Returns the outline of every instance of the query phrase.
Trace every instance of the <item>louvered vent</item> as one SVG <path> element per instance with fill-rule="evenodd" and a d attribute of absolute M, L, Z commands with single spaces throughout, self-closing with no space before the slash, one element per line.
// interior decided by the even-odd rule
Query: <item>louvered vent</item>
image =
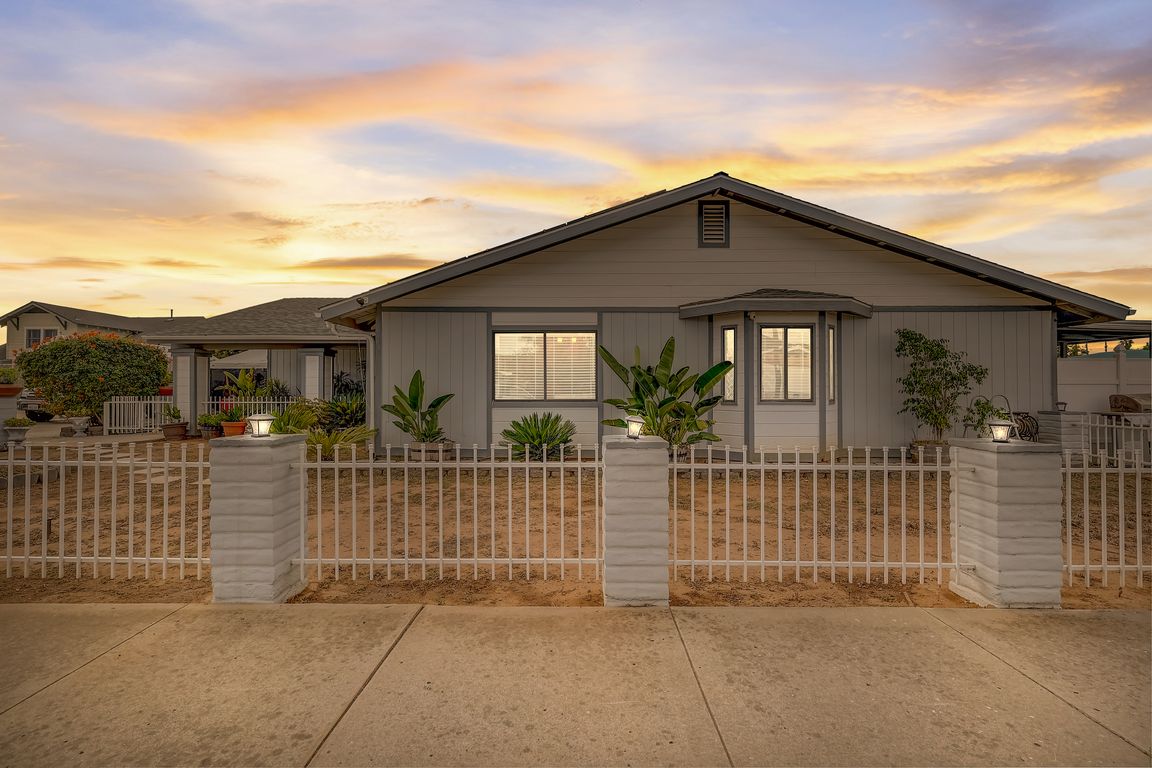
<path fill-rule="evenodd" d="M 698 215 L 699 233 L 699 247 L 729 247 L 729 207 L 727 201 L 700 201 Z"/>

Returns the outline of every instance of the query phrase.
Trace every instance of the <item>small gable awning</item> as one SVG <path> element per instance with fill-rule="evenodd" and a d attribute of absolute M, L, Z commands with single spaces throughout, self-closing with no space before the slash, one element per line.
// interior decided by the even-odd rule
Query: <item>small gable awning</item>
<path fill-rule="evenodd" d="M 836 294 L 785 289 L 767 288 L 732 296 L 690 303 L 679 307 L 679 314 L 682 319 L 733 312 L 762 311 L 794 312 L 805 311 L 841 312 L 867 318 L 872 317 L 872 306 L 855 298 Z"/>

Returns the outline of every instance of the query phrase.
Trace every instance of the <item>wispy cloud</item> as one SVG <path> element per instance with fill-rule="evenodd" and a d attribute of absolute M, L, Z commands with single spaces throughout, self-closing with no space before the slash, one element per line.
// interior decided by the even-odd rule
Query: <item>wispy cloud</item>
<path fill-rule="evenodd" d="M 440 263 L 412 254 L 397 253 L 368 256 L 318 259 L 293 265 L 293 269 L 318 270 L 374 270 L 378 269 L 419 271 L 436 266 Z"/>

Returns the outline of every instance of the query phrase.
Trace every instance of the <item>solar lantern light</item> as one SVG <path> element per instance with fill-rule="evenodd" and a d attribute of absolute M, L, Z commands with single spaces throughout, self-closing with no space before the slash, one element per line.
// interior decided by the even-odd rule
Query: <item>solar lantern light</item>
<path fill-rule="evenodd" d="M 1059 401 L 1056 403 L 1058 411 L 1065 412 L 1067 408 L 1067 402 L 1063 401 Z"/>
<path fill-rule="evenodd" d="M 642 418 L 635 416 L 629 416 L 625 418 L 626 423 L 627 437 L 634 440 L 638 440 L 641 435 L 641 431 L 644 422 Z"/>
<path fill-rule="evenodd" d="M 990 420 L 987 425 L 990 431 L 993 442 L 1002 443 L 1006 443 L 1010 442 L 1011 433 L 1014 428 L 1014 424 L 1010 421 L 999 419 L 994 420 Z"/>
<path fill-rule="evenodd" d="M 270 428 L 275 418 L 274 415 L 266 413 L 250 415 L 247 420 L 250 426 L 251 434 L 252 438 L 261 438 L 270 436 Z"/>

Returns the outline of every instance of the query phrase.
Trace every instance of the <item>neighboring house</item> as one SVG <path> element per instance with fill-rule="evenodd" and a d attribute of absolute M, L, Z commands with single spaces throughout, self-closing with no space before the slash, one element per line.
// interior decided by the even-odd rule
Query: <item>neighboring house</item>
<path fill-rule="evenodd" d="M 1147 398 L 1152 392 L 1152 363 L 1149 351 L 1141 348 L 1152 334 L 1152 320 L 1125 320 L 1089 324 L 1059 329 L 1061 356 L 1057 362 L 1058 400 L 1065 402 L 1068 411 L 1106 412 L 1110 410 L 1110 397 L 1115 394 L 1142 395 Z M 1126 351 L 1119 350 L 1075 356 L 1065 356 L 1069 345 L 1121 341 L 1135 342 L 1140 346 Z"/>
<path fill-rule="evenodd" d="M 269 378 L 279 379 L 300 395 L 311 398 L 328 398 L 332 396 L 334 378 L 342 373 L 362 382 L 370 365 L 371 348 L 367 345 L 368 336 L 353 330 L 328 324 L 319 317 L 319 308 L 332 302 L 331 298 L 286 298 L 211 317 L 174 321 L 145 336 L 149 341 L 170 346 L 173 359 L 173 398 L 183 413 L 194 425 L 202 404 L 216 395 L 211 384 L 211 369 L 232 367 L 226 360 L 213 360 L 211 353 L 220 350 L 240 350 L 253 368 L 262 368 Z"/>
<path fill-rule="evenodd" d="M 38 301 L 33 301 L 0 317 L 0 323 L 6 327 L 7 333 L 5 359 L 13 360 L 20 351 L 59 336 L 68 336 L 96 331 L 116 333 L 125 336 L 138 336 L 160 329 L 169 323 L 201 318 L 169 317 L 129 317 L 46 303 Z"/>
<path fill-rule="evenodd" d="M 604 432 L 600 418 L 621 415 L 600 400 L 622 395 L 622 385 L 595 354 L 601 344 L 629 364 L 636 345 L 650 364 L 669 335 L 677 338 L 677 364 L 700 370 L 721 359 L 733 360 L 736 370 L 722 385 L 726 401 L 715 410 L 716 432 L 726 444 L 757 447 L 902 445 L 914 437 L 914 420 L 898 413 L 902 400 L 896 380 L 904 368 L 894 354 L 894 330 L 905 327 L 946 339 L 992 372 L 978 392 L 1008 396 L 1015 411 L 1053 408 L 1058 327 L 1123 318 L 1132 312 L 1125 306 L 720 174 L 672 190 L 656 193 L 371 290 L 322 309 L 322 318 L 374 334 L 373 388 L 378 400 L 421 368 L 429 396 L 456 393 L 440 418 L 452 440 L 487 446 L 513 418 L 535 411 L 559 411 L 578 425 L 577 440 L 590 445 Z M 402 443 L 407 438 L 382 419 L 381 443 Z"/>

